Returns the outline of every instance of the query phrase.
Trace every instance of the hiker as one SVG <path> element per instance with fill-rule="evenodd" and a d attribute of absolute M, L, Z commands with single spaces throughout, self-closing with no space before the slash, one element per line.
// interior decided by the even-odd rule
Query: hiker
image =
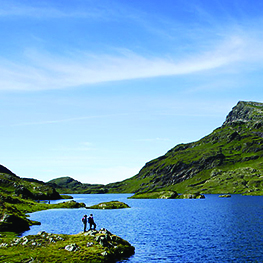
<path fill-rule="evenodd" d="M 84 232 L 86 232 L 87 222 L 87 215 L 84 215 L 82 219 L 82 221 L 84 225 Z"/>
<path fill-rule="evenodd" d="M 92 226 L 94 226 L 94 231 L 96 229 L 96 225 L 93 218 L 93 214 L 90 214 L 89 219 L 88 217 L 88 222 L 90 226 L 90 229 L 88 230 L 92 230 Z"/>

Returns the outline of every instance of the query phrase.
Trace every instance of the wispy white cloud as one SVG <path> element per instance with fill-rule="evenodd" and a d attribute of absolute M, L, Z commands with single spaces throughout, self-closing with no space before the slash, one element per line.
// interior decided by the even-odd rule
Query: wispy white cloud
<path fill-rule="evenodd" d="M 82 4 L 80 0 L 78 4 L 73 1 L 66 4 L 61 4 L 55 1 L 34 1 L 30 3 L 25 3 L 25 1 L 16 0 L 12 0 L 8 1 L 0 0 L 0 18 L 12 17 L 12 19 L 19 18 L 31 18 L 39 20 L 40 19 L 65 19 L 63 18 L 90 19 L 100 20 L 104 21 L 110 19 L 115 19 L 118 17 L 127 17 L 127 6 L 123 7 L 121 4 L 115 5 L 117 4 L 111 1 L 106 1 L 98 3 L 91 1 L 83 1 Z"/>
<path fill-rule="evenodd" d="M 56 7 L 55 2 L 51 3 L 45 3 L 33 2 L 29 5 L 24 3 L 20 1 L 1 1 L 0 12 L 0 17 L 27 17 L 27 18 L 31 17 L 39 19 L 42 18 L 52 18 L 79 17 L 83 17 L 83 18 L 99 16 L 102 17 L 102 10 L 98 9 L 91 8 L 84 10 L 73 8 L 66 9 L 62 7 Z"/>
<path fill-rule="evenodd" d="M 262 61 L 263 53 L 259 48 L 259 40 L 249 40 L 244 37 L 236 36 L 232 36 L 216 47 L 206 52 L 187 55 L 182 59 L 173 58 L 172 53 L 169 58 L 153 57 L 147 57 L 130 51 L 124 52 L 114 55 L 99 55 L 89 54 L 85 52 L 74 52 L 63 57 L 50 54 L 43 54 L 28 49 L 25 53 L 24 62 L 11 62 L 0 58 L 0 90 L 35 90 L 56 89 L 93 84 L 110 81 L 116 81 L 140 78 L 149 78 L 163 76 L 188 74 L 226 67 L 236 62 L 241 62 Z M 77 55 L 74 58 L 73 54 Z"/>

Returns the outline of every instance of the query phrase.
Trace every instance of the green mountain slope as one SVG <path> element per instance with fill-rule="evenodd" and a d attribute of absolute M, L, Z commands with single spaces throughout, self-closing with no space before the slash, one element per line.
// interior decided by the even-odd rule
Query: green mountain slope
<path fill-rule="evenodd" d="M 39 204 L 34 200 L 47 199 L 61 199 L 61 197 L 56 190 L 45 183 L 34 179 L 23 179 L 17 176 L 4 166 L 0 165 L 0 231 L 12 231 L 17 232 L 27 230 L 34 222 L 30 221 L 27 217 L 25 213 L 30 211 L 34 211 L 34 207 L 41 207 L 41 209 L 47 209 L 45 204 Z"/>
<path fill-rule="evenodd" d="M 8 195 L 10 194 L 19 197 L 27 199 L 40 200 L 44 200 L 51 199 L 49 200 L 58 199 L 62 199 L 58 192 L 54 188 L 47 184 L 41 181 L 35 179 L 21 178 L 16 175 L 4 166 L 0 165 L 0 193 L 3 195 Z"/>
<path fill-rule="evenodd" d="M 254 194 L 263 195 L 263 103 L 240 101 L 232 110 L 228 115 L 223 125 L 215 130 L 210 134 L 195 142 L 184 144 L 180 144 L 171 149 L 164 155 L 145 164 L 138 174 L 131 178 L 117 183 L 110 184 L 106 186 L 109 192 L 144 192 L 160 190 L 174 190 L 180 193 L 192 193 L 196 192 L 209 193 L 231 193 Z"/>

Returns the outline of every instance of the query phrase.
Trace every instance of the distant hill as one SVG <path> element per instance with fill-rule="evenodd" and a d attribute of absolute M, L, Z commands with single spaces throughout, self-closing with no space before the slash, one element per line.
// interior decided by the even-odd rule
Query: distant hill
<path fill-rule="evenodd" d="M 60 177 L 47 182 L 47 184 L 53 187 L 60 193 L 66 194 L 68 193 L 72 194 L 77 193 L 87 194 L 96 193 L 104 193 L 108 192 L 104 185 L 100 184 L 84 184 L 70 177 Z"/>
<path fill-rule="evenodd" d="M 55 179 L 48 183 L 53 186 L 61 193 L 100 193 L 134 193 L 167 190 L 171 190 L 181 193 L 225 193 L 240 194 L 263 195 L 263 103 L 240 101 L 230 112 L 222 126 L 216 129 L 210 134 L 195 142 L 180 144 L 169 150 L 166 154 L 148 162 L 142 168 L 138 174 L 126 180 L 119 182 L 106 185 L 95 185 L 83 184 L 71 178 L 67 177 Z"/>
<path fill-rule="evenodd" d="M 145 164 L 138 174 L 131 178 L 118 183 L 110 184 L 106 186 L 109 192 L 146 192 L 155 190 L 174 190 L 180 193 L 198 192 L 205 193 L 227 193 L 263 195 L 263 103 L 240 101 L 227 116 L 225 121 L 222 126 L 216 129 L 210 134 L 195 142 L 177 145 L 164 155 Z"/>

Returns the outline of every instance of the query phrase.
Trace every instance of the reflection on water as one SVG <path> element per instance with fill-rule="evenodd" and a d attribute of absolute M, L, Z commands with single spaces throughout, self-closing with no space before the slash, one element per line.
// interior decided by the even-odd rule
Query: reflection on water
<path fill-rule="evenodd" d="M 98 229 L 103 227 L 129 241 L 136 249 L 136 254 L 124 262 L 129 263 L 162 262 L 263 262 L 263 229 L 262 225 L 263 219 L 263 197 L 241 196 L 235 195 L 230 198 L 220 198 L 216 195 L 207 195 L 206 199 L 196 200 L 145 200 L 127 199 L 128 194 L 98 194 L 96 195 L 72 195 L 77 202 L 84 202 L 88 206 L 102 202 L 116 200 L 122 201 L 130 205 L 131 209 L 109 210 L 91 210 L 83 208 L 77 209 L 59 209 L 36 212 L 31 214 L 30 219 L 40 221 L 42 226 L 34 226 L 22 235 L 35 234 L 41 230 L 53 233 L 75 234 L 82 231 L 81 217 L 85 214 L 93 213 Z"/>

